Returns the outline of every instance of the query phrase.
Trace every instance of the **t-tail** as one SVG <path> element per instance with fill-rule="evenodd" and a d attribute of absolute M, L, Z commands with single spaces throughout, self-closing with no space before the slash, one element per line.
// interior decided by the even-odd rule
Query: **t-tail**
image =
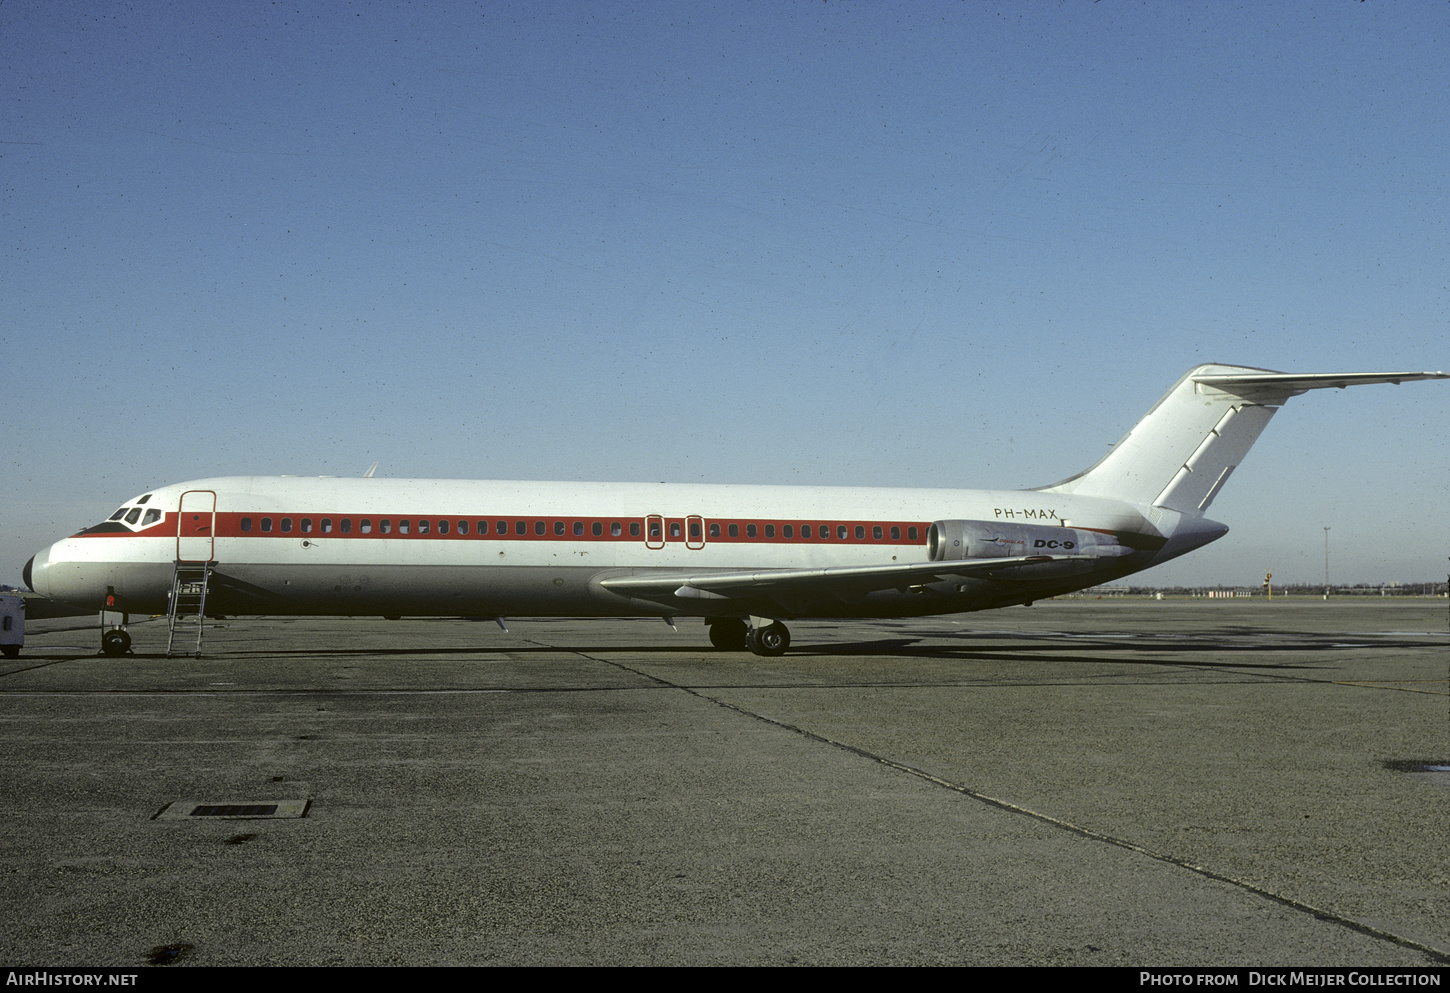
<path fill-rule="evenodd" d="M 1197 366 L 1184 375 L 1104 457 L 1086 471 L 1039 490 L 1043 492 L 1108 498 L 1200 518 L 1281 405 L 1291 397 L 1313 389 L 1450 378 L 1450 373 L 1431 372 L 1319 374 L 1288 374 L 1247 367 L 1212 364 Z"/>

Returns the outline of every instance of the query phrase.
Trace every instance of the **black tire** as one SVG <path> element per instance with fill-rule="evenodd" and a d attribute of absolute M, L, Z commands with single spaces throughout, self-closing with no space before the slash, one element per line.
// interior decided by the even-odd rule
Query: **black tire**
<path fill-rule="evenodd" d="M 722 650 L 737 651 L 745 649 L 747 645 L 748 627 L 743 620 L 736 618 L 721 618 L 709 623 L 709 634 L 712 645 Z"/>
<path fill-rule="evenodd" d="M 127 631 L 115 629 L 103 633 L 101 641 L 101 651 L 107 656 L 117 656 L 125 654 L 131 647 L 131 638 Z"/>
<path fill-rule="evenodd" d="M 789 647 L 790 641 L 788 629 L 778 621 L 767 626 L 752 630 L 749 634 L 749 647 L 754 654 L 764 657 L 778 657 L 783 655 Z"/>
<path fill-rule="evenodd" d="M 7 658 L 16 658 L 20 655 L 21 645 L 4 645 L 0 647 L 0 654 Z"/>

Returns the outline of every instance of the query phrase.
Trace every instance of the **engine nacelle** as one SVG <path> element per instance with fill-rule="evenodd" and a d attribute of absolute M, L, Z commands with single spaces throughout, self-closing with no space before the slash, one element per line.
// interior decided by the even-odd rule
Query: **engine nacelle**
<path fill-rule="evenodd" d="M 1122 545 L 1111 535 L 1094 531 L 1056 526 L 965 520 L 936 521 L 929 527 L 927 536 L 929 560 L 938 561 L 1017 557 L 1035 555 L 1060 556 L 1064 555 L 1106 558 L 1129 554 L 1132 550 Z"/>

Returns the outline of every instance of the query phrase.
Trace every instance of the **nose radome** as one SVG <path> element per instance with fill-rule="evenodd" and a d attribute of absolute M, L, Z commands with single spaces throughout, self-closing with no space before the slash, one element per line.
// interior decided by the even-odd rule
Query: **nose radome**
<path fill-rule="evenodd" d="M 28 560 L 23 569 L 22 578 L 25 586 L 33 592 L 45 594 L 46 590 L 38 587 L 44 587 L 45 570 L 48 563 L 48 548 L 37 553 Z"/>

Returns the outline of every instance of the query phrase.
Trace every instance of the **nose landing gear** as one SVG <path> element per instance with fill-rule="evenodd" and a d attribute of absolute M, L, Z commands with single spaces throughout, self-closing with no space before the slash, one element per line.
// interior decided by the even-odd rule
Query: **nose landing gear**
<path fill-rule="evenodd" d="M 120 656 L 129 651 L 131 644 L 131 638 L 128 632 L 121 628 L 114 628 L 103 633 L 101 640 L 101 652 L 108 656 Z"/>
<path fill-rule="evenodd" d="M 119 656 L 130 652 L 132 640 L 126 628 L 129 621 L 129 612 L 121 608 L 114 591 L 108 588 L 106 604 L 99 612 L 99 620 L 101 631 L 101 653 L 107 656 Z M 115 618 L 119 613 L 120 623 L 114 624 Z"/>

